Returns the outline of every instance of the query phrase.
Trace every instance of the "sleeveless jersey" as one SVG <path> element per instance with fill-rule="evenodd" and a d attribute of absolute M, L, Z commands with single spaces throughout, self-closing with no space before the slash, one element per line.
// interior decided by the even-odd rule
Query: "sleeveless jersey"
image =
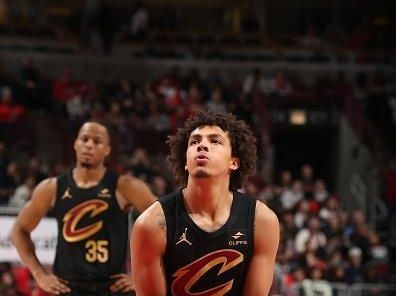
<path fill-rule="evenodd" d="M 58 236 L 56 254 L 54 265 L 54 273 L 63 278 L 74 281 L 97 281 L 108 280 L 109 275 L 125 272 L 128 241 L 128 214 L 122 211 L 116 199 L 116 186 L 119 175 L 107 169 L 103 178 L 97 185 L 89 188 L 81 188 L 77 186 L 72 176 L 72 171 L 57 177 L 57 195 L 53 212 L 58 224 Z"/>
<path fill-rule="evenodd" d="M 215 295 L 229 295 L 242 296 L 248 266 L 252 256 L 254 244 L 253 239 L 253 234 L 256 200 L 249 196 L 244 195 L 238 192 L 233 192 L 233 200 L 228 220 L 221 228 L 211 233 L 206 232 L 197 226 L 188 214 L 184 204 L 182 191 L 164 197 L 159 200 L 165 215 L 167 230 L 167 241 L 166 250 L 163 256 L 163 262 L 166 275 L 167 287 L 167 295 L 177 296 L 200 295 L 208 296 Z"/>

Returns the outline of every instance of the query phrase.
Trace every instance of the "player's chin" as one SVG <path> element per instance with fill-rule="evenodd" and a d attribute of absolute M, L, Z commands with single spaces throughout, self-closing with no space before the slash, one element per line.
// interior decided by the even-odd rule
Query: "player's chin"
<path fill-rule="evenodd" d="M 193 176 L 196 178 L 206 178 L 210 177 L 210 175 L 207 169 L 203 168 L 198 168 L 194 171 Z"/>
<path fill-rule="evenodd" d="M 91 168 L 93 165 L 94 164 L 90 161 L 81 161 L 80 163 L 82 167 L 87 168 Z"/>

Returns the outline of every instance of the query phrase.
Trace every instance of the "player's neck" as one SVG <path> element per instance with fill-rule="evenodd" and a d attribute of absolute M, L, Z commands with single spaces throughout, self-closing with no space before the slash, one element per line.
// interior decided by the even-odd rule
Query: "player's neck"
<path fill-rule="evenodd" d="M 103 177 L 105 173 L 106 169 L 103 165 L 93 168 L 88 168 L 77 165 L 73 170 L 73 177 L 78 187 L 91 187 L 97 184 Z"/>
<path fill-rule="evenodd" d="M 220 210 L 228 209 L 231 207 L 232 199 L 232 194 L 230 193 L 228 183 L 222 182 L 213 182 L 209 184 L 206 182 L 200 182 L 203 180 L 196 182 L 193 180 L 189 180 L 187 187 L 183 190 L 183 194 L 185 199 L 186 205 L 191 213 L 204 213 L 215 216 L 219 209 Z"/>

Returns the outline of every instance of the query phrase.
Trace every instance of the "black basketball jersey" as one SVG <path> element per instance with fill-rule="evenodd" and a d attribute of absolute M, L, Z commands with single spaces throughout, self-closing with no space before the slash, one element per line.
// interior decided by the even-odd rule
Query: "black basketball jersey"
<path fill-rule="evenodd" d="M 229 217 L 226 223 L 219 229 L 211 233 L 206 232 L 197 226 L 188 214 L 184 204 L 182 191 L 161 198 L 160 202 L 165 215 L 167 228 L 167 244 L 163 260 L 167 284 L 167 295 L 177 296 L 200 295 L 210 296 L 215 295 L 229 295 L 242 296 L 248 266 L 253 253 L 253 234 L 256 200 L 251 197 L 233 191 L 233 200 Z"/>
<path fill-rule="evenodd" d="M 107 279 L 110 275 L 125 272 L 128 241 L 128 215 L 122 211 L 116 199 L 116 186 L 119 175 L 107 169 L 102 179 L 97 185 L 89 188 L 81 188 L 77 186 L 72 176 L 72 171 L 57 177 L 57 194 L 54 209 L 54 215 L 57 220 L 59 233 L 58 237 L 56 255 L 54 265 L 54 273 L 63 278 L 76 281 L 99 281 Z"/>

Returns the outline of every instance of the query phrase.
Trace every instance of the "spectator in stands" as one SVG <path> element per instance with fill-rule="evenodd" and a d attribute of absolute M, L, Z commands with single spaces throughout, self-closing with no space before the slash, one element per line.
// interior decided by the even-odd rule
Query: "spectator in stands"
<path fill-rule="evenodd" d="M 346 272 L 347 281 L 349 284 L 356 283 L 360 283 L 364 282 L 364 276 L 362 260 L 362 251 L 359 247 L 353 247 L 349 249 L 348 254 L 350 264 L 347 269 Z"/>
<path fill-rule="evenodd" d="M 75 94 L 71 96 L 69 100 L 66 103 L 66 108 L 68 116 L 74 127 L 75 126 L 79 126 L 81 122 L 83 122 L 87 117 L 89 110 L 90 106 L 88 102 L 86 101 L 82 95 L 76 92 Z"/>
<path fill-rule="evenodd" d="M 261 199 L 263 201 L 279 216 L 283 210 L 282 205 L 281 196 L 282 192 L 282 188 L 280 186 L 276 185 L 271 185 L 269 186 L 268 186 L 262 190 Z"/>
<path fill-rule="evenodd" d="M 153 100 L 150 104 L 150 112 L 147 119 L 147 127 L 152 130 L 159 132 L 161 132 L 170 131 L 171 127 L 171 123 L 169 119 L 169 117 L 164 109 L 158 102 L 154 101 Z"/>
<path fill-rule="evenodd" d="M 28 176 L 21 185 L 20 185 L 15 189 L 14 193 L 11 197 L 8 204 L 9 206 L 18 208 L 22 208 L 25 204 L 30 198 L 32 191 L 36 184 L 36 179 L 32 176 Z"/>
<path fill-rule="evenodd" d="M 151 183 L 151 189 L 156 196 L 164 196 L 171 191 L 169 189 L 168 183 L 163 176 L 159 175 L 157 175 L 153 177 Z"/>
<path fill-rule="evenodd" d="M 21 72 L 22 87 L 21 89 L 23 101 L 24 106 L 30 109 L 35 110 L 43 109 L 49 111 L 50 103 L 48 96 L 44 93 L 43 88 L 41 84 L 41 75 L 37 68 L 34 66 L 32 58 L 30 56 L 24 60 Z"/>
<path fill-rule="evenodd" d="M 363 260 L 366 260 L 368 257 L 369 237 L 370 231 L 369 227 L 366 222 L 365 216 L 361 210 L 357 210 L 352 213 L 351 222 L 348 226 L 349 230 L 349 238 L 351 242 L 354 246 L 358 247 L 362 254 Z"/>
<path fill-rule="evenodd" d="M 297 180 L 298 181 L 294 181 L 292 186 L 291 189 L 286 189 L 288 190 L 283 191 L 280 198 L 282 203 L 282 208 L 288 210 L 293 209 L 304 197 L 303 187 L 301 181 Z"/>
<path fill-rule="evenodd" d="M 133 152 L 132 156 L 128 162 L 127 168 L 130 173 L 134 176 L 138 178 L 147 182 L 151 179 L 152 175 L 152 171 L 149 158 L 147 152 L 144 148 L 136 148 Z"/>
<path fill-rule="evenodd" d="M 303 185 L 303 190 L 305 194 L 309 194 L 310 195 L 313 193 L 315 180 L 314 177 L 314 172 L 312 166 L 308 164 L 304 164 L 301 168 L 301 178 Z"/>
<path fill-rule="evenodd" d="M 251 115 L 254 114 L 254 109 L 251 98 L 249 95 L 242 93 L 236 97 L 234 101 L 230 103 L 229 110 L 229 111 L 233 113 L 239 118 L 244 120 L 248 123 L 253 125 L 254 123 L 253 124 L 254 117 Z"/>
<path fill-rule="evenodd" d="M 23 179 L 22 172 L 21 174 L 21 169 L 18 163 L 14 161 L 10 161 L 7 167 L 6 178 L 6 185 L 5 185 L 8 191 L 8 194 L 11 195 L 16 187 L 20 185 L 22 183 Z"/>
<path fill-rule="evenodd" d="M 271 79 L 271 93 L 275 95 L 283 97 L 286 96 L 290 95 L 292 91 L 292 87 L 286 76 L 284 70 L 280 70 L 276 73 L 275 77 Z"/>
<path fill-rule="evenodd" d="M 281 172 L 280 179 L 280 185 L 284 191 L 285 190 L 290 189 L 292 185 L 293 177 L 290 171 L 289 170 L 285 170 Z"/>
<path fill-rule="evenodd" d="M 323 275 L 322 270 L 318 268 L 315 268 L 311 270 L 310 275 L 310 279 L 305 279 L 302 284 L 303 295 L 308 296 L 313 296 L 317 295 L 326 296 L 331 296 L 333 295 L 331 286 L 330 285 L 327 281 L 323 280 Z"/>
<path fill-rule="evenodd" d="M 5 296 L 19 296 L 19 292 L 17 291 L 16 286 L 15 280 L 12 273 L 11 265 L 8 263 L 0 263 L 0 295 Z"/>
<path fill-rule="evenodd" d="M 386 281 L 387 277 L 387 272 L 389 272 L 389 262 L 390 256 L 388 248 L 382 243 L 378 234 L 372 231 L 369 235 L 369 245 L 368 252 L 370 269 L 373 269 L 377 275 L 376 274 L 376 278 L 380 281 Z"/>
<path fill-rule="evenodd" d="M 300 229 L 306 226 L 309 219 L 313 214 L 310 210 L 310 206 L 308 201 L 306 200 L 302 200 L 298 203 L 296 213 L 294 218 L 294 222 L 297 228 Z"/>
<path fill-rule="evenodd" d="M 203 98 L 202 97 L 202 93 L 197 84 L 192 84 L 189 89 L 187 95 L 186 102 L 185 106 L 189 116 L 196 113 L 198 110 L 202 109 Z"/>
<path fill-rule="evenodd" d="M 13 94 L 11 88 L 5 85 L 0 91 L 0 127 L 2 130 L 2 132 L 10 132 L 9 128 L 12 128 L 10 125 L 14 124 L 21 120 L 23 115 L 25 114 L 25 110 L 22 105 L 15 102 L 13 98 Z M 5 129 L 7 125 L 9 127 Z"/>
<path fill-rule="evenodd" d="M 307 242 L 306 249 L 304 253 L 299 255 L 299 259 L 307 270 L 311 270 L 315 268 L 322 269 L 320 270 L 325 270 L 327 267 L 327 263 L 324 255 L 325 251 L 324 246 L 318 247 L 315 245 L 309 242 Z"/>
<path fill-rule="evenodd" d="M 282 239 L 285 243 L 289 245 L 292 244 L 294 245 L 294 239 L 299 229 L 296 225 L 295 223 L 295 219 L 292 211 L 284 211 L 282 215 Z"/>
<path fill-rule="evenodd" d="M 35 179 L 36 183 L 37 184 L 49 176 L 43 171 L 43 169 L 42 165 L 40 161 L 37 157 L 31 157 L 28 163 L 26 170 L 26 174 L 27 176 L 31 176 Z"/>
<path fill-rule="evenodd" d="M 345 283 L 347 282 L 346 277 L 346 271 L 345 267 L 341 264 L 330 268 L 328 275 L 328 280 L 331 282 L 341 283 Z"/>
<path fill-rule="evenodd" d="M 53 98 L 55 99 L 54 106 L 56 114 L 64 116 L 66 115 L 66 102 L 72 98 L 75 93 L 75 87 L 73 82 L 71 78 L 71 70 L 68 68 L 64 68 L 60 76 L 56 78 L 53 84 L 52 93 Z"/>
<path fill-rule="evenodd" d="M 100 121 L 104 120 L 105 115 L 105 111 L 102 103 L 98 101 L 94 101 L 92 105 L 92 108 L 90 108 L 89 113 L 89 117 L 93 120 Z M 126 112 L 128 108 L 126 106 L 125 110 Z"/>
<path fill-rule="evenodd" d="M 303 253 L 308 249 L 316 250 L 320 247 L 325 247 L 327 240 L 325 234 L 321 231 L 321 227 L 320 220 L 316 217 L 311 217 L 308 222 L 308 227 L 300 230 L 297 234 L 295 240 L 295 247 L 298 253 Z"/>
<path fill-rule="evenodd" d="M 339 215 L 332 215 L 327 221 L 327 223 L 325 223 L 325 227 L 323 231 L 325 233 L 327 240 L 326 253 L 330 253 L 342 247 L 344 243 L 344 235 L 340 220 Z"/>
<path fill-rule="evenodd" d="M 126 119 L 123 113 L 122 114 L 121 106 L 119 102 L 114 101 L 110 103 L 109 111 L 105 115 L 105 121 L 108 126 L 115 129 L 119 131 L 121 129 L 125 126 Z"/>
<path fill-rule="evenodd" d="M 254 68 L 251 74 L 248 75 L 245 79 L 243 83 L 243 93 L 245 94 L 249 94 L 254 91 L 260 92 L 262 95 L 267 94 L 271 92 L 271 86 L 268 80 L 264 78 L 263 74 L 259 68 Z"/>
<path fill-rule="evenodd" d="M 290 275 L 287 279 L 286 286 L 286 296 L 290 296 L 301 295 L 302 293 L 302 284 L 306 278 L 306 271 L 302 266 L 296 265 L 291 271 Z"/>
<path fill-rule="evenodd" d="M 319 212 L 319 217 L 324 220 L 327 221 L 329 221 L 333 216 L 337 216 L 341 212 L 339 200 L 333 195 L 331 196 L 329 196 L 325 201 L 322 207 Z"/>
<path fill-rule="evenodd" d="M 147 31 L 149 27 L 149 21 L 150 19 L 149 12 L 144 5 L 142 1 L 138 1 L 134 12 L 131 18 L 130 27 L 130 33 L 132 38 L 137 39 L 143 39 L 146 35 Z"/>
<path fill-rule="evenodd" d="M 219 87 L 215 87 L 217 88 L 213 89 L 211 95 L 210 93 L 210 98 L 206 103 L 205 105 L 207 110 L 218 114 L 226 114 L 227 112 L 227 108 L 226 104 L 223 99 L 223 93 L 221 88 Z"/>
<path fill-rule="evenodd" d="M 341 266 L 345 267 L 346 266 L 346 262 L 340 247 L 339 249 L 335 249 L 330 253 L 328 255 L 328 267 L 331 268 Z"/>
<path fill-rule="evenodd" d="M 117 84 L 113 97 L 115 101 L 121 102 L 128 98 L 131 98 L 133 95 L 133 91 L 132 86 L 129 80 L 125 78 L 121 78 Z"/>
<path fill-rule="evenodd" d="M 322 203 L 326 201 L 329 196 L 329 192 L 327 191 L 326 184 L 323 180 L 319 179 L 317 180 L 316 180 L 314 184 L 313 195 L 314 198 L 317 202 Z"/>
<path fill-rule="evenodd" d="M 171 109 L 181 104 L 181 100 L 182 100 L 180 92 L 180 89 L 176 82 L 171 80 L 170 77 L 167 77 L 167 76 L 162 79 L 157 87 L 157 92 L 160 96 L 164 98 L 166 108 Z"/>

